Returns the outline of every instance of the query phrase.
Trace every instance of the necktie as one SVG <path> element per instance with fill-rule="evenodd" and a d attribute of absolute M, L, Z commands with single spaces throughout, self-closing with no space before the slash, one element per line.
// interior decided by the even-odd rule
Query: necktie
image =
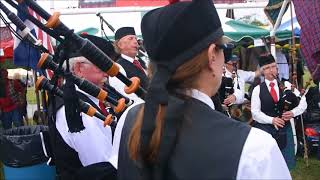
<path fill-rule="evenodd" d="M 107 112 L 106 107 L 102 101 L 99 101 L 99 106 L 101 110 L 101 112 L 104 113 L 102 114 L 106 116 L 110 113 Z"/>
<path fill-rule="evenodd" d="M 270 87 L 270 94 L 272 97 L 274 102 L 277 103 L 278 101 L 278 97 L 274 87 L 275 84 L 272 82 L 271 81 L 269 85 Z"/>
<path fill-rule="evenodd" d="M 135 66 L 143 72 L 145 73 L 144 69 L 143 68 L 138 60 L 134 59 L 133 63 L 134 65 Z"/>

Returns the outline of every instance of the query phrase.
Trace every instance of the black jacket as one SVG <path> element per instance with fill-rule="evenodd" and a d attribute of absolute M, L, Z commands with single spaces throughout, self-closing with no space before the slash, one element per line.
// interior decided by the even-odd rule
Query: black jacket
<path fill-rule="evenodd" d="M 140 162 L 135 162 L 131 160 L 128 154 L 128 140 L 131 129 L 134 123 L 136 112 L 139 110 L 140 106 L 135 107 L 130 110 L 126 118 L 122 133 L 119 152 L 118 169 L 118 179 L 122 180 L 147 179 L 146 174 L 152 174 L 152 179 L 232 179 L 236 179 L 240 157 L 245 142 L 250 131 L 250 127 L 227 117 L 221 113 L 211 109 L 209 106 L 198 100 L 192 98 L 185 100 L 171 96 L 169 102 L 166 112 L 166 116 L 164 130 L 160 147 L 159 160 L 164 162 L 163 167 L 160 171 L 157 165 L 144 165 Z M 173 144 L 167 144 L 170 138 L 174 139 Z M 162 152 L 167 152 L 170 157 L 164 157 Z"/>

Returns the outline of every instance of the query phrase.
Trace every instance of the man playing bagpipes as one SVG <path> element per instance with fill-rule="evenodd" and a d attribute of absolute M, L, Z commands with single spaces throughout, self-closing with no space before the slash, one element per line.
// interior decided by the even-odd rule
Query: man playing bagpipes
<path fill-rule="evenodd" d="M 291 83 L 285 82 L 285 86 L 277 80 L 277 76 L 278 72 L 277 65 L 273 56 L 269 54 L 259 56 L 259 64 L 262 70 L 262 74 L 264 77 L 264 82 L 254 88 L 251 99 L 251 110 L 254 122 L 253 126 L 261 129 L 271 134 L 276 140 L 290 170 L 295 164 L 294 144 L 292 130 L 290 119 L 302 114 L 306 110 L 307 106 L 305 95 L 299 98 L 300 92 L 296 89 L 292 87 Z"/>
<path fill-rule="evenodd" d="M 121 65 L 125 71 L 126 75 L 130 78 L 136 76 L 134 77 L 139 77 L 141 84 L 143 88 L 147 89 L 148 85 L 148 81 L 149 81 L 146 74 L 146 71 L 140 63 L 137 57 L 139 46 L 134 28 L 132 27 L 120 27 L 115 33 L 115 41 L 114 43 L 115 49 L 121 56 L 117 59 L 117 63 Z"/>
<path fill-rule="evenodd" d="M 97 168 L 103 167 L 106 175 L 110 173 L 110 177 L 116 176 L 116 170 L 111 165 L 109 166 L 107 162 L 111 153 L 112 145 L 112 128 L 109 126 L 104 126 L 104 122 L 95 117 L 91 117 L 84 113 L 81 113 L 80 117 L 83 124 L 83 129 L 73 132 L 70 128 L 70 120 L 68 118 L 68 111 L 65 110 L 68 102 L 64 99 L 62 104 L 56 99 L 56 119 L 55 126 L 57 131 L 54 138 L 55 140 L 54 144 L 55 160 L 59 179 L 82 179 L 79 176 L 87 175 L 91 177 L 90 172 L 93 168 L 83 168 L 94 164 L 94 171 L 95 173 Z M 101 88 L 108 79 L 108 77 L 106 73 L 102 71 L 79 53 L 75 52 L 70 54 L 69 65 L 69 69 L 72 74 L 88 81 Z M 70 95 L 81 99 L 96 108 L 99 112 L 105 116 L 109 115 L 106 109 L 108 105 L 78 88 L 76 88 L 76 94 Z M 83 38 L 87 38 L 105 53 L 112 57 L 114 52 L 112 44 L 106 40 L 98 37 L 87 35 L 82 35 Z M 67 92 L 67 81 L 63 88 L 65 95 Z M 102 173 L 96 176 L 104 175 Z M 78 173 L 81 175 L 76 175 Z"/>
<path fill-rule="evenodd" d="M 224 51 L 225 61 L 225 70 L 223 76 L 221 87 L 219 92 L 220 94 L 220 99 L 222 99 L 222 101 L 223 105 L 227 106 L 229 110 L 232 117 L 236 119 L 240 119 L 241 113 L 241 106 L 245 101 L 245 83 L 252 83 L 254 80 L 254 78 L 260 75 L 260 71 L 252 72 L 254 71 L 247 71 L 239 70 L 237 66 L 238 66 L 239 58 L 235 55 L 232 52 L 234 46 L 232 44 L 228 44 L 228 49 L 227 47 Z"/>
<path fill-rule="evenodd" d="M 127 76 L 128 78 L 137 77 L 140 79 L 140 83 L 142 87 L 146 89 L 148 86 L 148 78 L 145 70 L 137 59 L 137 57 L 139 46 L 135 32 L 134 27 L 120 27 L 115 33 L 115 40 L 113 43 L 115 50 L 120 56 L 115 60 L 119 67 L 119 71 L 123 74 Z M 124 90 L 126 85 L 116 77 L 109 77 L 109 84 L 113 87 L 119 92 L 123 95 L 126 96 L 132 100 L 137 101 L 141 101 L 142 99 L 133 93 L 128 95 Z"/>

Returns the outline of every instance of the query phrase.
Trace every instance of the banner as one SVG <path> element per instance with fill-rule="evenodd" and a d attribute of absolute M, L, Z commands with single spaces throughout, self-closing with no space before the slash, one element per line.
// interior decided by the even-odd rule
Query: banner
<path fill-rule="evenodd" d="M 305 1 L 297 0 L 293 0 L 294 5 L 297 19 L 301 27 L 300 37 L 301 51 L 307 65 L 311 73 L 314 73 L 313 79 L 320 81 L 320 0 L 311 0 Z M 315 72 L 316 68 L 318 70 Z"/>
<path fill-rule="evenodd" d="M 19 66 L 35 68 L 39 59 L 40 59 L 40 54 L 39 50 L 32 46 L 29 42 L 23 41 L 17 38 L 15 38 L 14 47 L 14 54 L 13 58 L 15 66 Z M 36 33 L 34 28 L 35 26 L 33 23 L 28 20 L 27 21 L 26 15 L 18 10 L 17 15 L 31 31 L 31 32 L 36 38 Z M 27 10 L 25 11 L 29 11 L 27 6 L 24 1 L 23 3 L 19 3 L 19 8 Z M 22 33 L 20 32 L 22 31 L 18 30 L 18 34 Z"/>
<path fill-rule="evenodd" d="M 269 2 L 265 8 L 264 7 L 264 11 L 270 22 L 274 25 L 275 25 L 277 18 L 279 14 L 284 0 L 269 0 Z M 285 11 L 286 13 L 286 9 L 287 10 L 290 3 L 288 3 L 286 7 Z"/>

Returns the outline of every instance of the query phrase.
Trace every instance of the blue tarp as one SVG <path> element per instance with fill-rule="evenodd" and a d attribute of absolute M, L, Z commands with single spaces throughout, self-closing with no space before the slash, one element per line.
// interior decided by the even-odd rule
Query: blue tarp
<path fill-rule="evenodd" d="M 277 31 L 291 30 L 292 29 L 291 24 L 291 19 L 285 22 L 280 25 Z M 300 36 L 300 32 L 301 28 L 298 22 L 296 16 L 295 18 L 294 16 L 293 21 L 294 32 L 296 36 Z"/>

